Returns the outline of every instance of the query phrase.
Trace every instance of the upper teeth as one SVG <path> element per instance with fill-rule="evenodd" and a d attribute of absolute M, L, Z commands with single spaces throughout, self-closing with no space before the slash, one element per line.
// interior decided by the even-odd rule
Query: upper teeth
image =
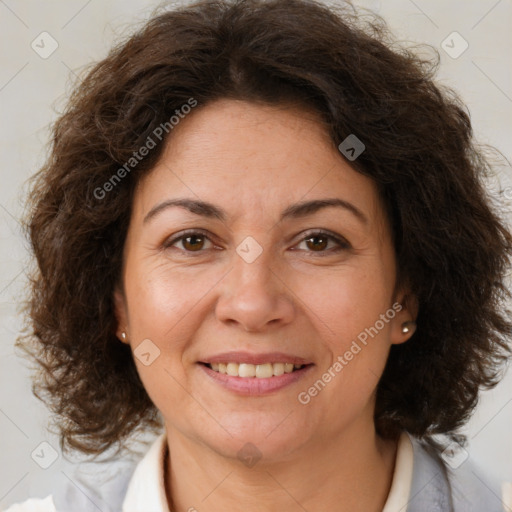
<path fill-rule="evenodd" d="M 274 376 L 279 376 L 285 373 L 290 373 L 297 369 L 301 368 L 304 365 L 300 365 L 291 363 L 268 363 L 256 365 L 245 363 L 211 363 L 210 367 L 215 371 L 232 376 L 245 377 L 268 378 Z"/>

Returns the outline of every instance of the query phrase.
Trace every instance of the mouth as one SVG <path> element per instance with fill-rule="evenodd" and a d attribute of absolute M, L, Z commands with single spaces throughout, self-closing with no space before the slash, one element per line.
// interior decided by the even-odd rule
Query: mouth
<path fill-rule="evenodd" d="M 226 389 L 239 395 L 245 395 L 260 396 L 275 392 L 301 380 L 315 365 L 307 360 L 294 356 L 281 353 L 253 354 L 245 352 L 230 352 L 212 357 L 198 362 L 204 373 L 210 380 Z"/>
<path fill-rule="evenodd" d="M 226 362 L 224 363 L 201 363 L 203 364 L 215 372 L 222 374 L 228 375 L 233 377 L 262 379 L 282 376 L 285 374 L 290 374 L 299 370 L 309 365 L 304 364 L 284 363 L 278 362 L 272 363 L 256 364 L 246 363 Z"/>

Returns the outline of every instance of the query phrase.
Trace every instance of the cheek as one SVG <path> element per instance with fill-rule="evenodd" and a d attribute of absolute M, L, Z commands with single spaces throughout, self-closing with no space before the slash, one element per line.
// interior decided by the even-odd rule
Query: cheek
<path fill-rule="evenodd" d="M 307 315 L 315 324 L 315 328 L 323 345 L 322 350 L 325 355 L 321 361 L 319 371 L 325 378 L 325 393 L 322 398 L 323 403 L 335 403 L 346 412 L 360 410 L 368 403 L 385 365 L 389 351 L 390 343 L 389 338 L 390 320 L 394 315 L 394 311 L 389 311 L 392 294 L 391 283 L 386 277 L 385 271 L 380 264 L 364 268 L 348 268 L 325 277 L 303 282 L 300 295 L 304 299 L 305 311 L 313 311 Z M 381 314 L 387 321 L 381 320 Z M 324 389 L 321 383 L 318 388 Z"/>
<path fill-rule="evenodd" d="M 391 283 L 385 278 L 385 271 L 380 264 L 369 268 L 343 268 L 333 272 L 311 276 L 305 279 L 299 280 L 294 288 L 304 305 L 306 314 L 314 321 L 320 331 L 325 334 L 324 339 L 329 340 L 329 344 L 333 350 L 342 350 L 363 331 L 374 325 L 390 306 L 389 302 L 392 295 Z M 381 331 L 387 331 L 386 325 Z"/>
<path fill-rule="evenodd" d="M 130 313 L 130 323 L 133 330 L 141 336 L 148 336 L 150 332 L 155 337 L 162 341 L 169 335 L 175 338 L 174 331 L 186 316 L 192 314 L 199 301 L 211 290 L 217 280 L 205 273 L 200 274 L 191 272 L 170 272 L 164 266 L 154 269 L 136 269 L 131 274 L 137 277 L 127 287 L 127 294 L 132 297 L 132 301 L 129 305 Z"/>
<path fill-rule="evenodd" d="M 187 364 L 193 361 L 188 355 L 189 341 L 198 327 L 197 315 L 201 306 L 201 300 L 217 281 L 205 275 L 199 277 L 176 272 L 170 272 L 162 266 L 155 268 L 144 268 L 140 266 L 129 269 L 131 278 L 126 280 L 125 285 L 129 309 L 131 343 L 136 367 L 145 389 L 153 402 L 166 418 L 175 410 L 184 411 L 190 404 L 190 397 L 185 390 L 188 386 Z M 142 343 L 146 344 L 145 352 L 150 352 L 151 363 L 147 365 L 140 356 Z"/>

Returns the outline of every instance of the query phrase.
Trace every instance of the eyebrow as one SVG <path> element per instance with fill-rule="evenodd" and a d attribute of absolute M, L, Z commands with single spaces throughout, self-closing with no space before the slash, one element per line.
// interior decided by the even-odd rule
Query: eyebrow
<path fill-rule="evenodd" d="M 331 207 L 340 207 L 350 212 L 359 220 L 364 224 L 368 224 L 368 218 L 355 206 L 350 202 L 337 198 L 327 198 L 300 202 L 289 206 L 281 213 L 280 222 L 286 219 L 303 217 L 314 214 L 324 208 Z M 219 221 L 226 222 L 228 215 L 223 209 L 208 202 L 204 201 L 185 198 L 164 201 L 154 206 L 144 218 L 143 223 L 147 222 L 165 210 L 174 207 L 179 207 L 187 210 L 196 215 L 221 220 Z"/>

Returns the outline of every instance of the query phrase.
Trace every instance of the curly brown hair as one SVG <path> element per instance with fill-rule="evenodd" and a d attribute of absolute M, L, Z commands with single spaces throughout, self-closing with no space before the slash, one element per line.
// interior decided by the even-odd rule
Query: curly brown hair
<path fill-rule="evenodd" d="M 391 220 L 400 283 L 407 283 L 419 302 L 416 334 L 406 343 L 392 346 L 388 362 L 377 389 L 375 419 L 378 434 L 392 439 L 402 430 L 430 442 L 434 434 L 443 433 L 460 440 L 456 432 L 477 405 L 479 388 L 495 386 L 511 350 L 507 340 L 512 328 L 504 302 L 510 295 L 504 281 L 512 253 L 512 237 L 483 186 L 490 164 L 473 140 L 469 116 L 457 96 L 433 81 L 439 58 L 426 59 L 396 45 L 380 17 L 362 17 L 349 7 L 332 8 L 312 0 L 210 0 L 155 13 L 147 23 L 90 70 L 72 94 L 66 108 L 54 125 L 49 159 L 33 180 L 27 229 L 38 266 L 32 277 L 28 313 L 32 331 L 16 343 L 37 360 L 39 371 L 34 377 L 33 392 L 55 412 L 63 451 L 69 446 L 87 454 L 98 454 L 126 439 L 138 429 L 160 429 L 163 421 L 140 381 L 129 346 L 117 340 L 112 290 L 121 280 L 122 255 L 135 185 L 157 162 L 167 138 L 163 137 L 147 155 L 123 173 L 119 172 L 151 135 L 193 97 L 199 108 L 221 97 L 274 105 L 295 104 L 319 113 L 335 146 L 353 133 L 364 142 L 366 149 L 352 165 L 356 170 L 372 178 L 379 186 Z"/>

